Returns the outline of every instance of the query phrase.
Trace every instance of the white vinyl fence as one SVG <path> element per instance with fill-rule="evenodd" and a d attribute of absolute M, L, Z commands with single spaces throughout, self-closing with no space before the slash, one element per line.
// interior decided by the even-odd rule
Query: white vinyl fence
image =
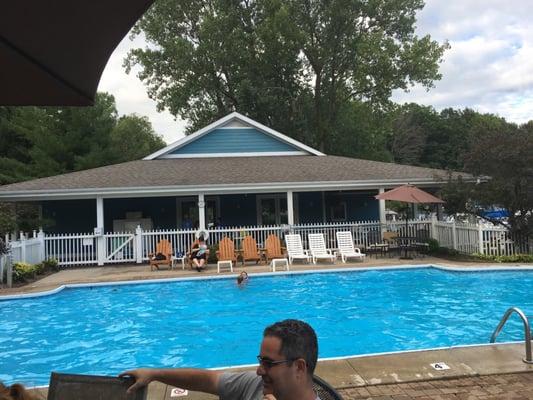
<path fill-rule="evenodd" d="M 365 248 L 372 244 L 381 242 L 384 231 L 395 231 L 402 237 L 415 237 L 420 240 L 432 238 L 437 240 L 441 246 L 455 249 L 464 254 L 477 253 L 495 255 L 508 255 L 531 252 L 533 247 L 530 243 L 514 242 L 504 227 L 441 222 L 434 220 L 396 221 L 383 224 L 377 221 L 304 224 L 273 226 L 254 226 L 224 227 L 208 229 L 208 244 L 215 245 L 224 237 L 230 237 L 239 249 L 241 239 L 248 235 L 254 236 L 259 247 L 263 247 L 267 237 L 271 234 L 278 235 L 283 241 L 285 233 L 296 233 L 302 236 L 303 244 L 307 248 L 307 236 L 311 233 L 324 233 L 327 245 L 331 248 L 336 248 L 335 232 L 347 230 L 351 231 L 356 245 Z M 157 230 L 143 231 L 139 226 L 135 232 L 116 232 L 99 235 L 92 233 L 68 234 L 47 234 L 34 232 L 31 238 L 22 234 L 17 241 L 6 237 L 11 249 L 10 257 L 13 263 L 19 262 L 38 263 L 45 259 L 55 258 L 62 267 L 74 266 L 101 265 L 119 263 L 141 263 L 147 261 L 150 253 L 155 253 L 157 243 L 163 239 L 171 241 L 175 254 L 184 254 L 190 249 L 198 234 L 196 230 Z M 5 257 L 0 262 L 0 273 L 6 264 Z"/>
<path fill-rule="evenodd" d="M 481 224 L 475 224 L 434 222 L 434 234 L 431 236 L 436 239 L 441 246 L 455 249 L 464 254 L 471 254 L 475 253 L 500 256 L 531 253 L 533 250 L 533 243 L 522 240 L 513 240 L 508 230 L 504 227 L 498 227 Z"/>

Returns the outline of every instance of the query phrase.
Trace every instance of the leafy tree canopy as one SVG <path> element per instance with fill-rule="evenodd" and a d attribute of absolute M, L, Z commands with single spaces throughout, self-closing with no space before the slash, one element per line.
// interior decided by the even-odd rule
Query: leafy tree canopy
<path fill-rule="evenodd" d="M 444 197 L 448 201 L 447 208 L 453 212 L 467 212 L 483 216 L 483 210 L 496 206 L 506 209 L 509 213 L 508 222 L 512 231 L 524 238 L 533 236 L 533 125 L 532 121 L 521 126 L 505 123 L 500 119 L 492 118 L 492 128 L 487 126 L 472 135 L 470 149 L 465 155 L 465 169 L 481 179 L 482 183 L 473 184 L 460 181 L 450 181 L 444 190 Z M 491 222 L 502 223 L 498 219 Z"/>
<path fill-rule="evenodd" d="M 147 86 L 149 95 L 156 100 L 160 108 L 166 108 L 174 115 L 190 121 L 189 130 L 194 130 L 232 111 L 236 110 L 300 140 L 306 138 L 306 143 L 327 152 L 332 148 L 331 132 L 341 124 L 345 132 L 354 133 L 355 127 L 346 125 L 348 118 L 340 114 L 354 112 L 346 105 L 353 101 L 363 101 L 378 109 L 387 105 L 393 89 L 405 89 L 416 82 L 428 87 L 439 77 L 438 66 L 447 44 L 440 45 L 428 36 L 420 37 L 414 34 L 415 15 L 424 5 L 423 0 L 405 0 L 398 2 L 383 0 L 208 0 L 200 2 L 193 0 L 162 0 L 155 3 L 138 24 L 133 34 L 143 33 L 150 44 L 149 48 L 132 50 L 125 63 L 126 67 L 141 66 L 139 76 Z"/>
<path fill-rule="evenodd" d="M 6 184 L 132 160 L 141 158 L 165 146 L 161 137 L 154 132 L 148 118 L 135 115 L 126 115 L 118 118 L 114 97 L 106 93 L 98 93 L 94 107 L 80 108 L 71 107 L 53 108 L 23 107 L 0 107 L 0 184 Z M 3 203 L 0 206 L 0 233 L 19 229 L 30 230 L 44 223 L 39 220 L 35 207 L 21 204 L 11 205 Z"/>

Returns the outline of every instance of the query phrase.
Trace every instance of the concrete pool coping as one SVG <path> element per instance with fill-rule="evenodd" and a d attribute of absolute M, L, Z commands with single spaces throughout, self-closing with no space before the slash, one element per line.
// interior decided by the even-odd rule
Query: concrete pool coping
<path fill-rule="evenodd" d="M 458 378 L 472 378 L 497 374 L 508 374 L 533 373 L 533 366 L 521 362 L 524 355 L 524 343 L 518 343 L 460 347 L 365 356 L 330 360 L 321 360 L 315 372 L 340 390 L 345 399 L 360 399 L 368 397 L 354 397 L 353 393 L 373 392 L 369 389 L 386 385 L 439 380 L 452 380 Z M 201 273 L 183 269 L 151 271 L 147 264 L 129 265 L 79 268 L 60 271 L 23 287 L 8 289 L 0 289 L 0 296 L 4 295 L 37 293 L 57 289 L 65 284 L 93 284 L 105 282 L 112 282 L 206 276 L 227 276 L 232 274 L 227 272 L 219 275 L 216 272 L 216 266 L 210 265 L 208 270 Z M 291 265 L 291 271 L 309 271 L 339 269 L 359 267 L 365 268 L 376 267 L 436 265 L 452 269 L 459 267 L 471 271 L 482 268 L 501 269 L 501 264 L 453 262 L 432 257 L 405 261 L 396 258 L 386 259 L 369 259 L 363 262 L 345 264 Z M 149 386 L 149 400 L 170 399 L 171 388 L 162 384 L 154 383 Z M 233 275 L 245 269 L 249 274 L 269 272 L 269 267 L 262 265 L 248 265 L 244 268 L 239 264 L 234 270 Z M 218 397 L 192 392 L 185 399 L 214 399 Z M 439 362 L 447 364 L 450 368 L 446 370 L 435 370 L 430 364 Z M 526 269 L 533 269 L 533 264 L 514 264 L 506 267 Z M 533 380 L 528 389 L 532 397 L 521 397 L 533 399 Z M 370 396 L 367 398 L 393 398 Z M 46 394 L 46 388 L 38 391 Z M 430 395 L 426 398 L 439 398 Z"/>
<path fill-rule="evenodd" d="M 130 264 L 96 267 L 92 266 L 64 269 L 24 286 L 13 288 L 0 288 L 0 297 L 10 295 L 34 293 L 56 290 L 66 284 L 92 284 L 129 281 L 163 279 L 183 278 L 215 276 L 225 277 L 237 274 L 244 270 L 250 274 L 270 272 L 269 265 L 248 265 L 244 267 L 239 263 L 234 269 L 234 273 L 228 272 L 217 274 L 216 265 L 210 264 L 207 270 L 199 273 L 193 270 L 176 268 L 172 270 L 164 269 L 151 271 L 149 264 Z M 434 257 L 425 257 L 412 260 L 401 260 L 397 258 L 368 258 L 362 262 L 355 262 L 343 264 L 339 262 L 335 264 L 321 263 L 317 265 L 309 264 L 293 264 L 290 271 L 305 271 L 314 272 L 320 270 L 338 270 L 359 268 L 363 269 L 377 267 L 399 267 L 431 265 L 448 269 L 474 270 L 479 269 L 519 269 L 526 270 L 533 269 L 533 263 L 502 264 L 486 263 L 452 262 Z M 282 274 L 286 271 L 278 271 L 272 274 Z"/>
<path fill-rule="evenodd" d="M 345 400 L 356 399 L 392 399 L 396 398 L 406 400 L 413 398 L 436 399 L 484 399 L 491 398 L 495 399 L 508 398 L 503 396 L 485 397 L 444 397 L 455 390 L 461 393 L 480 392 L 481 384 L 477 381 L 487 381 L 479 377 L 496 376 L 500 390 L 504 393 L 510 389 L 509 376 L 525 373 L 529 376 L 533 376 L 533 365 L 522 362 L 524 355 L 524 343 L 505 343 L 474 346 L 452 347 L 433 350 L 403 352 L 319 361 L 315 373 L 327 381 L 339 391 Z M 148 400 L 171 400 L 177 397 L 171 397 L 172 387 L 158 382 L 154 382 L 149 385 Z M 520 399 L 533 399 L 533 378 L 522 384 Z M 191 400 L 217 400 L 217 396 L 196 392 L 189 392 L 187 396 L 180 397 Z M 445 363 L 450 368 L 437 370 L 430 364 Z M 40 388 L 35 390 L 45 399 L 48 388 Z M 255 370 L 254 366 L 230 369 L 231 370 Z M 386 397 L 387 391 L 399 397 Z M 466 389 L 465 378 L 467 383 L 471 383 L 471 387 Z"/>

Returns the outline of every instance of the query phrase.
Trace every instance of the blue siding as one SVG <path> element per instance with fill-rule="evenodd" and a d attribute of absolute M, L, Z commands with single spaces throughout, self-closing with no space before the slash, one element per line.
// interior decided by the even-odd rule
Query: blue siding
<path fill-rule="evenodd" d="M 195 154 L 218 153 L 266 152 L 282 152 L 299 151 L 301 150 L 257 130 L 253 128 L 219 128 L 168 154 Z"/>

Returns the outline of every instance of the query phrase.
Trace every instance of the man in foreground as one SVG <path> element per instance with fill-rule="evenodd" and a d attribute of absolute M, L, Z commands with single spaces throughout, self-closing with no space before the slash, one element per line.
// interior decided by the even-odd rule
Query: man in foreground
<path fill-rule="evenodd" d="M 218 395 L 221 400 L 259 400 L 264 399 L 289 400 L 319 400 L 313 389 L 312 377 L 316 366 L 318 355 L 318 346 L 316 334 L 310 325 L 302 321 L 296 320 L 285 320 L 269 326 L 264 330 L 263 337 L 258 358 L 259 364 L 255 373 L 251 372 L 243 372 L 235 373 L 197 369 L 137 369 L 124 372 L 120 376 L 133 376 L 136 381 L 127 391 L 131 392 L 146 385 L 155 380 L 176 387 Z"/>

